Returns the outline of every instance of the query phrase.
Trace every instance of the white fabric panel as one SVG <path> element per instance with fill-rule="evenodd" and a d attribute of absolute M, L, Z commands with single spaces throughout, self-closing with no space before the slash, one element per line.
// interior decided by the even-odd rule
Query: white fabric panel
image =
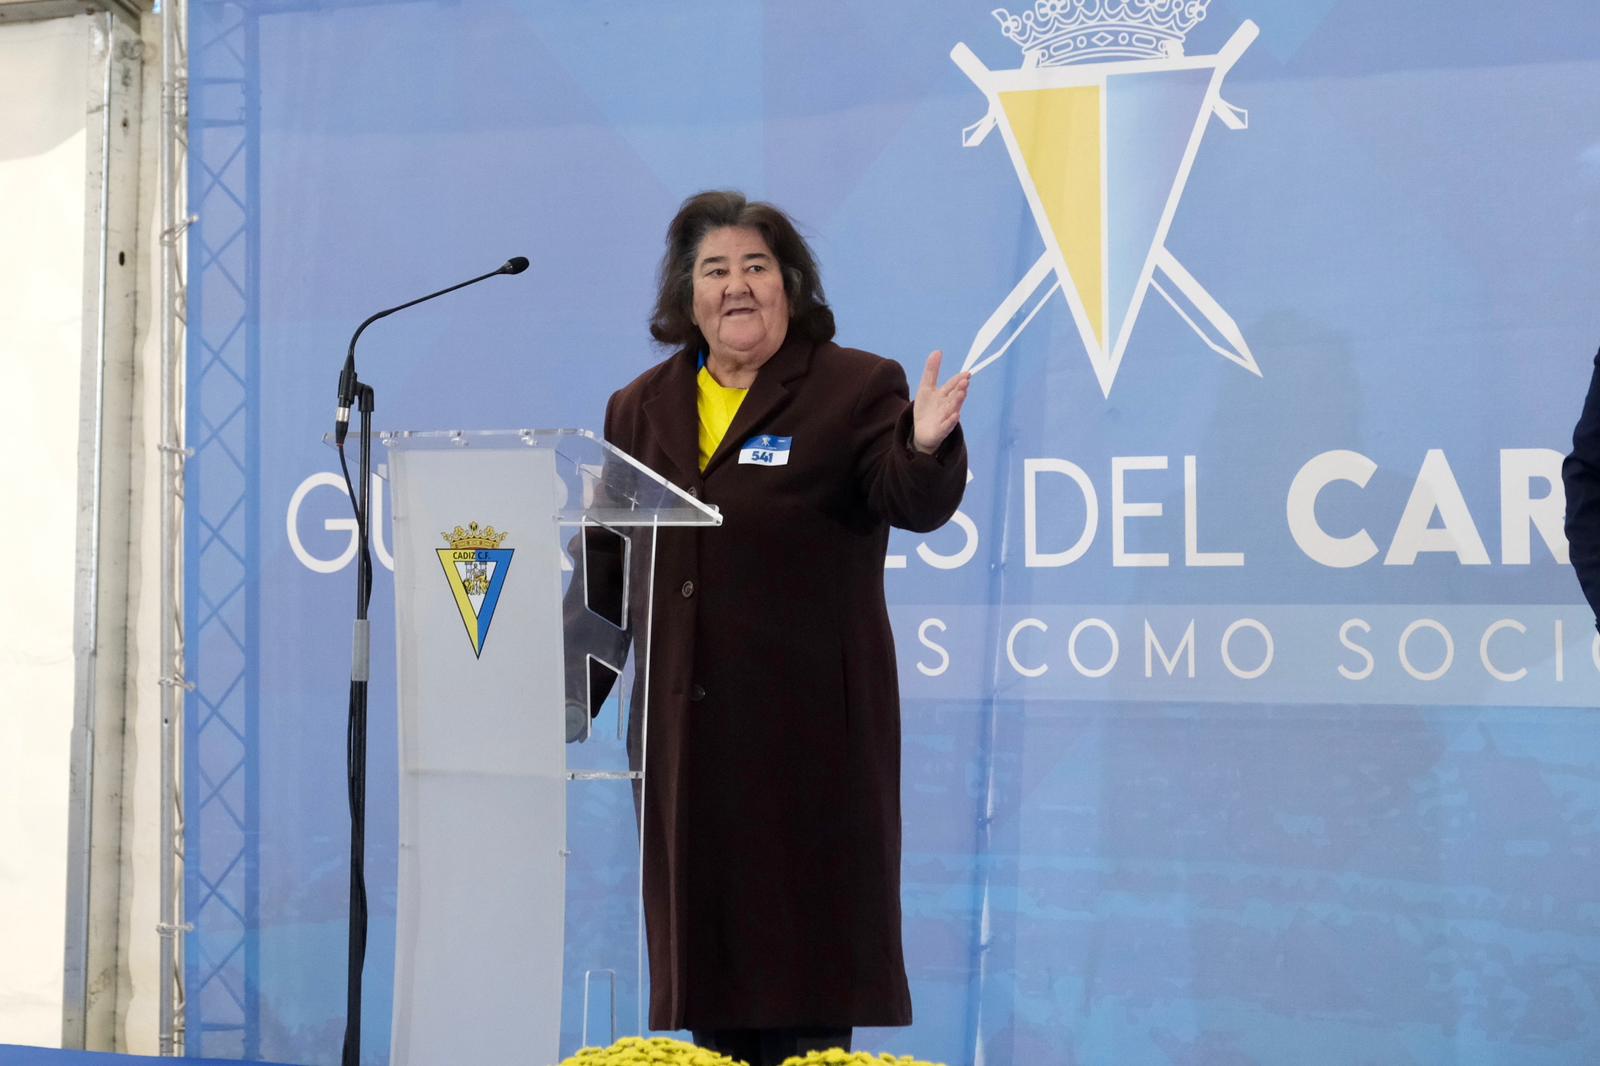
<path fill-rule="evenodd" d="M 85 137 L 90 18 L 78 17 L 0 27 L 0 268 L 0 423 L 6 435 L 0 463 L 7 521 L 0 524 L 0 605 L 0 857 L 0 1043 L 60 1045 L 70 734 L 73 710 L 73 594 L 84 280 Z"/>

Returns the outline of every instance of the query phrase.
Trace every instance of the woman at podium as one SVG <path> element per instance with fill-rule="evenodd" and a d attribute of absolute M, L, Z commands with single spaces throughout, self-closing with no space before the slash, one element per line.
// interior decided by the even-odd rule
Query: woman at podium
<path fill-rule="evenodd" d="M 657 546 L 642 833 L 653 1030 L 690 1029 L 699 1044 L 758 1065 L 830 1046 L 849 1048 L 853 1026 L 906 1026 L 912 1016 L 902 952 L 900 898 L 900 729 L 896 659 L 884 597 L 883 568 L 890 525 L 925 532 L 943 524 L 960 504 L 968 468 L 958 418 L 970 384 L 965 372 L 938 384 L 940 353 L 930 355 L 913 399 L 899 363 L 839 345 L 812 251 L 782 210 L 716 190 L 689 197 L 669 225 L 650 333 L 672 353 L 610 397 L 604 426 L 607 439 L 724 515 L 721 528 L 661 530 Z"/>

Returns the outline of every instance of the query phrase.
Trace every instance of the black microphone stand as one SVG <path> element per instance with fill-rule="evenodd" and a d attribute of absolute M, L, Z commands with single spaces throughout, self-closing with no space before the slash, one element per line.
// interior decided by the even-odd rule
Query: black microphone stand
<path fill-rule="evenodd" d="M 500 274 L 519 274 L 528 268 L 529 260 L 517 255 L 496 270 L 370 316 L 354 331 L 339 379 L 335 437 L 342 472 L 355 514 L 358 542 L 356 603 L 347 725 L 347 798 L 351 821 L 346 1024 L 341 1060 L 342 1066 L 360 1066 L 362 983 L 368 924 L 368 903 L 364 873 L 368 686 L 370 674 L 370 632 L 368 615 L 372 586 L 372 566 L 367 522 L 371 476 L 371 423 L 375 404 L 374 389 L 358 380 L 354 359 L 356 343 L 364 330 L 380 318 Z M 352 483 L 344 446 L 351 407 L 356 407 L 359 415 L 359 482 Z"/>
<path fill-rule="evenodd" d="M 347 987 L 347 1020 L 341 1063 L 345 1066 L 360 1066 L 362 982 L 368 923 L 368 905 L 364 874 L 365 785 L 366 775 L 368 691 L 370 672 L 370 631 L 368 617 L 372 584 L 371 554 L 367 528 L 371 475 L 371 423 L 375 402 L 374 389 L 358 381 L 352 370 L 350 377 L 359 411 L 359 487 L 353 489 L 342 440 L 338 446 L 341 467 L 351 499 L 355 503 L 358 541 L 356 610 L 347 724 L 347 799 L 351 821 L 349 917 Z"/>

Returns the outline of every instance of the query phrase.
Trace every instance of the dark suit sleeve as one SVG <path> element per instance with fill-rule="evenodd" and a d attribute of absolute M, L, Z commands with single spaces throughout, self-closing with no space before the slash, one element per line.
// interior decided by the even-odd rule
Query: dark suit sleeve
<path fill-rule="evenodd" d="M 1565 531 L 1570 546 L 1570 558 L 1585 596 L 1597 616 L 1597 626 L 1600 626 L 1600 353 L 1596 354 L 1594 368 L 1582 412 L 1573 434 L 1573 450 L 1563 463 L 1562 476 L 1566 498 Z"/>
<path fill-rule="evenodd" d="M 894 526 L 917 532 L 928 532 L 944 524 L 960 505 L 967 478 L 967 458 L 962 429 L 959 423 L 933 456 L 922 454 L 912 447 L 913 410 L 904 369 L 894 360 L 879 360 L 870 372 L 852 413 L 851 426 L 855 435 L 856 475 L 872 511 Z"/>
<path fill-rule="evenodd" d="M 615 616 L 622 603 L 625 561 L 620 538 L 609 536 L 585 536 L 582 529 L 567 544 L 567 552 L 576 570 L 563 603 L 564 653 L 567 740 L 574 741 L 585 737 L 587 722 L 598 714 L 616 681 L 615 673 L 590 659 L 592 651 L 621 666 L 632 640 L 629 619 Z M 612 415 L 617 402 L 615 394 L 607 406 L 604 436 L 609 443 L 617 429 Z M 615 629 L 606 619 L 607 614 L 620 621 L 621 629 Z M 602 471 L 602 479 L 616 474 Z"/>

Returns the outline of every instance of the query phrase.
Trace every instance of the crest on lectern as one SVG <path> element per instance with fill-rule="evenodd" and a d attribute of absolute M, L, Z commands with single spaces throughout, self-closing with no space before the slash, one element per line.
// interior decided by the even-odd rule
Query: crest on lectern
<path fill-rule="evenodd" d="M 448 546 L 436 550 L 475 656 L 480 657 L 501 595 L 515 549 L 502 547 L 509 534 L 491 526 L 482 527 L 474 520 L 465 527 L 458 525 L 442 536 Z"/>

